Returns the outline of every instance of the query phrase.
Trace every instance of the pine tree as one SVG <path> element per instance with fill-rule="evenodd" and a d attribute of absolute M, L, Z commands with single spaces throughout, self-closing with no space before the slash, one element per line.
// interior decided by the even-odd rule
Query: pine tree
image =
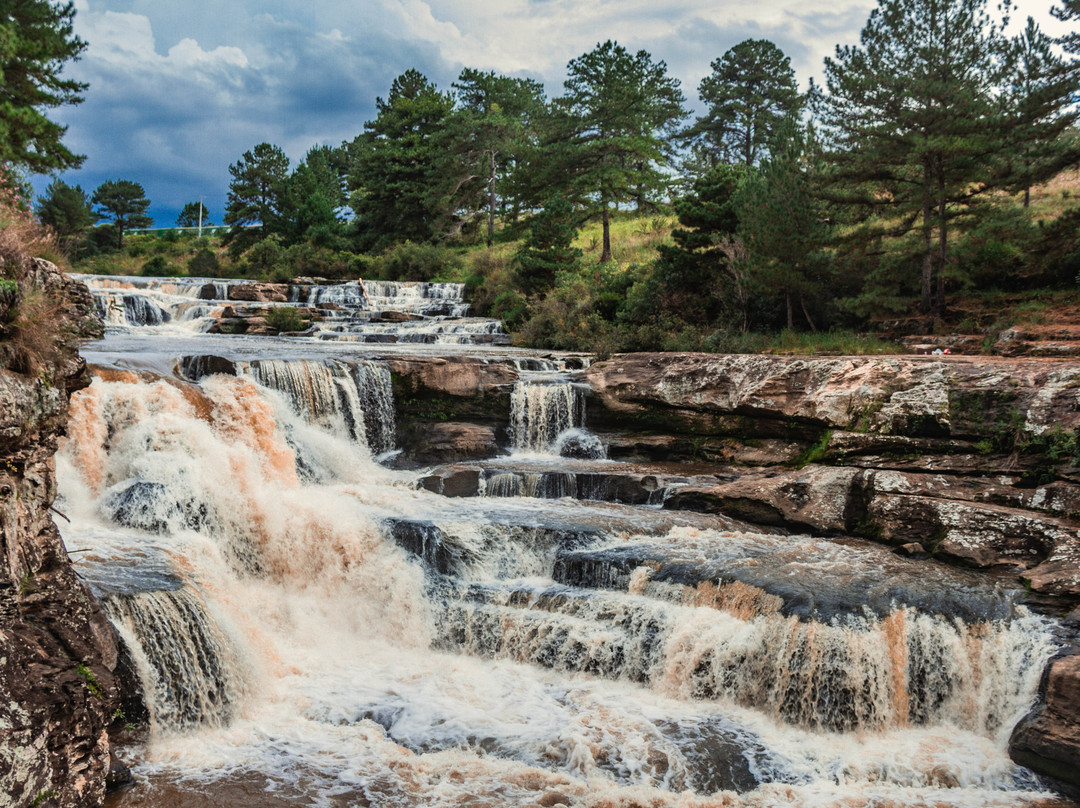
<path fill-rule="evenodd" d="M 810 131 L 789 120 L 778 129 L 770 150 L 770 157 L 762 162 L 759 171 L 750 173 L 738 192 L 739 232 L 749 253 L 748 267 L 751 272 L 751 283 L 759 294 L 783 293 L 787 328 L 794 329 L 794 304 L 796 300 L 811 330 L 818 330 L 807 301 L 818 294 L 825 285 L 823 270 L 827 263 L 823 249 L 829 238 L 829 227 L 820 201 L 813 192 L 814 151 Z"/>
<path fill-rule="evenodd" d="M 72 152 L 60 142 L 68 129 L 45 116 L 48 109 L 82 102 L 80 94 L 88 85 L 60 77 L 64 64 L 79 57 L 87 44 L 73 34 L 74 3 L 70 2 L 57 5 L 47 0 L 19 0 L 4 3 L 0 21 L 0 163 L 8 163 L 40 173 L 79 167 L 85 158 Z"/>
<path fill-rule="evenodd" d="M 50 227 L 57 235 L 66 249 L 79 240 L 82 234 L 98 220 L 98 215 L 94 212 L 90 199 L 79 185 L 72 187 L 57 178 L 48 186 L 44 195 L 38 199 L 36 211 L 39 220 Z"/>
<path fill-rule="evenodd" d="M 182 209 L 176 220 L 177 227 L 185 227 L 212 226 L 209 211 L 201 201 L 186 203 Z"/>
<path fill-rule="evenodd" d="M 351 192 L 350 204 L 354 211 L 362 247 L 379 249 L 404 240 L 423 242 L 435 237 L 440 201 L 445 200 L 443 167 L 445 156 L 442 129 L 453 108 L 453 96 L 439 92 L 435 85 L 414 68 L 395 78 L 386 100 L 376 99 L 377 118 L 364 124 L 365 131 L 349 145 L 350 163 L 348 186 Z"/>
<path fill-rule="evenodd" d="M 1003 96 L 1009 104 L 1009 113 L 1012 118 L 1009 168 L 1011 176 L 1008 186 L 1011 190 L 1022 191 L 1024 208 L 1029 206 L 1031 186 L 1046 181 L 1080 158 L 1076 138 L 1063 137 L 1077 121 L 1080 112 L 1072 102 L 1080 87 L 1080 75 L 1077 61 L 1063 59 L 1054 50 L 1054 40 L 1044 34 L 1031 17 L 1014 42 L 1013 66 L 1007 93 Z"/>
<path fill-rule="evenodd" d="M 494 239 L 495 221 L 500 195 L 505 199 L 510 189 L 504 180 L 519 162 L 530 135 L 530 124 L 544 108 L 543 86 L 534 80 L 514 78 L 466 68 L 452 86 L 457 92 L 458 105 L 450 119 L 447 129 L 450 159 L 448 173 L 453 183 L 448 192 L 448 198 L 457 202 L 451 206 L 464 209 L 466 218 L 486 208 L 487 220 L 486 241 L 490 247 Z"/>
<path fill-rule="evenodd" d="M 582 251 L 571 244 L 579 231 L 572 205 L 563 197 L 555 197 L 546 201 L 542 210 L 529 219 L 529 232 L 516 256 L 516 268 L 515 273 L 518 287 L 526 296 L 545 292 L 553 286 L 559 272 L 571 270 L 579 264 L 582 257 Z"/>
<path fill-rule="evenodd" d="M 697 158 L 709 166 L 722 162 L 741 162 L 747 165 L 755 165 L 765 153 L 768 145 L 781 122 L 798 111 L 802 103 L 790 60 L 772 41 L 748 39 L 736 45 L 711 63 L 712 74 L 704 78 L 699 85 L 699 97 L 708 107 L 708 111 L 680 135 L 683 140 L 690 143 Z"/>
<path fill-rule="evenodd" d="M 625 48 L 609 40 L 568 64 L 564 96 L 554 102 L 560 125 L 555 131 L 559 133 L 540 157 L 549 163 L 566 184 L 566 191 L 601 215 L 603 229 L 603 248 L 600 263 L 611 261 L 610 205 L 634 199 L 640 208 L 652 193 L 664 188 L 669 178 L 663 169 L 672 162 L 671 139 L 679 122 L 687 115 L 678 80 L 667 75 L 666 62 L 655 62 L 644 49 L 632 55 Z M 559 186 L 549 186 L 549 193 Z"/>
<path fill-rule="evenodd" d="M 971 214 L 980 195 L 999 186 L 1007 175 L 1004 163 L 1012 120 L 1000 100 L 1000 90 L 1008 72 L 1010 48 L 999 23 L 992 23 L 985 10 L 986 0 L 880 0 L 861 34 L 861 46 L 837 47 L 835 59 L 825 60 L 826 92 L 818 106 L 830 140 L 828 197 L 861 212 L 863 225 L 851 234 L 862 241 L 899 237 L 919 231 L 922 311 L 940 314 L 945 307 L 945 280 L 949 270 L 952 229 L 958 219 Z"/>
<path fill-rule="evenodd" d="M 93 193 L 92 202 L 100 208 L 99 214 L 101 218 L 111 219 L 116 232 L 118 250 L 122 249 L 124 230 L 130 228 L 147 228 L 153 224 L 152 218 L 146 214 L 150 203 L 141 184 L 127 180 L 116 180 L 103 182 Z"/>
<path fill-rule="evenodd" d="M 244 153 L 238 162 L 229 166 L 231 177 L 224 220 L 226 224 L 236 226 L 261 223 L 264 236 L 278 231 L 283 208 L 281 199 L 289 169 L 289 160 L 281 148 L 265 142 Z"/>

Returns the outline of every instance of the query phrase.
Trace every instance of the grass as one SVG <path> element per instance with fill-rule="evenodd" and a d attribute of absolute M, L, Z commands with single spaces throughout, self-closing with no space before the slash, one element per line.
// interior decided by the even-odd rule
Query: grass
<path fill-rule="evenodd" d="M 707 346 L 711 351 L 727 353 L 753 353 L 783 355 L 879 355 L 904 353 L 908 350 L 901 344 L 880 338 L 876 335 L 843 330 L 834 330 L 822 332 L 797 332 L 784 330 L 778 333 L 738 332 L 718 332 L 707 339 Z"/>

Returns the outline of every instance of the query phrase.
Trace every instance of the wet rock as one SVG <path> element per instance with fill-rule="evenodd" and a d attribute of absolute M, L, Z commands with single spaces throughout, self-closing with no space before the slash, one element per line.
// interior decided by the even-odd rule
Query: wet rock
<path fill-rule="evenodd" d="M 202 528 L 209 520 L 209 513 L 205 505 L 194 500 L 178 501 L 168 487 L 161 483 L 138 480 L 120 486 L 103 498 L 102 506 L 111 520 L 119 524 L 158 533 L 162 533 L 185 528 L 195 530 Z"/>
<path fill-rule="evenodd" d="M 481 472 L 478 468 L 474 467 L 455 465 L 434 470 L 431 474 L 420 479 L 420 486 L 425 489 L 449 497 L 470 497 L 478 495 L 480 486 Z"/>
<path fill-rule="evenodd" d="M 572 430 L 559 438 L 557 446 L 559 456 L 568 458 L 581 459 L 603 459 L 606 455 L 603 444 L 599 438 L 582 430 Z"/>
<path fill-rule="evenodd" d="M 1080 652 L 1074 648 L 1070 654 L 1054 660 L 1046 670 L 1040 690 L 1043 695 L 1042 703 L 1017 725 L 1009 741 L 1009 753 L 1014 761 L 1048 778 L 1063 792 L 1075 798 L 1080 798 Z"/>
<path fill-rule="evenodd" d="M 39 288 L 59 308 L 58 316 L 70 326 L 57 329 L 58 364 L 43 366 L 40 375 L 27 376 L 0 369 L 0 544 L 4 549 L 0 563 L 0 700 L 0 769 L 0 805 L 29 805 L 36 795 L 53 793 L 53 804 L 81 808 L 101 805 L 109 759 L 109 740 L 106 729 L 116 701 L 113 671 L 118 661 L 114 634 L 93 595 L 75 574 L 50 511 L 57 493 L 53 455 L 66 423 L 68 392 L 86 386 L 84 361 L 63 357 L 75 335 L 94 332 L 93 304 L 85 287 L 66 278 L 55 266 L 39 259 L 27 259 L 25 284 Z"/>
<path fill-rule="evenodd" d="M 262 302 L 271 302 L 284 303 L 289 302 L 288 284 L 260 283 L 243 283 L 230 286 L 228 299 L 235 301 Z"/>
<path fill-rule="evenodd" d="M 109 767 L 105 782 L 106 788 L 106 793 L 109 793 L 125 789 L 133 785 L 135 781 L 130 768 L 122 761 L 110 752 L 110 758 Z"/>
<path fill-rule="evenodd" d="M 911 542 L 895 548 L 894 552 L 899 555 L 918 558 L 927 557 L 929 556 L 923 545 L 917 542 Z"/>
<path fill-rule="evenodd" d="M 382 311 L 374 313 L 370 319 L 371 322 L 392 323 L 396 323 L 418 321 L 426 319 L 420 315 L 396 311 Z"/>
<path fill-rule="evenodd" d="M 223 374 L 233 376 L 238 375 L 236 362 L 216 355 L 194 355 L 182 357 L 179 361 L 180 372 L 187 379 L 196 382 L 205 377 L 216 374 Z"/>
<path fill-rule="evenodd" d="M 410 458 L 421 463 L 478 459 L 494 456 L 499 451 L 493 428 L 476 424 L 459 422 L 438 422 L 411 426 L 406 423 L 402 427 L 403 438 L 401 442 Z"/>
<path fill-rule="evenodd" d="M 838 534 L 848 531 L 848 513 L 855 480 L 863 473 L 858 469 L 825 467 L 814 467 L 799 471 L 791 471 L 772 476 L 756 475 L 744 477 L 731 482 L 705 488 L 687 487 L 673 493 L 664 503 L 665 508 L 723 514 L 755 523 L 808 531 L 817 534 Z"/>

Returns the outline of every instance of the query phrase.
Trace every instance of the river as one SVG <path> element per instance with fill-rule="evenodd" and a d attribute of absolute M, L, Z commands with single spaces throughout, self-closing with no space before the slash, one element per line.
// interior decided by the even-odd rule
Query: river
<path fill-rule="evenodd" d="M 306 289 L 294 300 L 334 312 L 306 336 L 283 338 L 203 333 L 226 306 L 231 282 L 85 277 L 109 326 L 104 339 L 83 348 L 95 380 L 72 400 L 70 434 L 57 457 L 64 541 L 124 641 L 128 677 L 140 687 L 145 731 L 132 731 L 120 753 L 132 766 L 138 785 L 109 799 L 113 808 L 220 806 L 1012 806 L 1056 803 L 1031 773 L 1011 763 L 1005 750 L 1009 732 L 1034 701 L 1040 673 L 1055 647 L 1053 623 L 1019 605 L 1023 595 L 986 576 L 904 558 L 862 540 L 787 535 L 721 517 L 661 510 L 664 493 L 705 469 L 642 466 L 606 460 L 603 437 L 587 430 L 580 369 L 587 360 L 509 348 L 497 323 L 469 317 L 458 285 L 368 284 Z M 419 484 L 430 470 L 402 461 L 389 356 L 473 356 L 515 371 L 498 456 L 477 463 L 475 496 L 445 497 Z M 631 468 L 660 482 L 633 505 L 606 483 Z M 369 316 L 375 309 L 409 314 L 397 323 Z"/>

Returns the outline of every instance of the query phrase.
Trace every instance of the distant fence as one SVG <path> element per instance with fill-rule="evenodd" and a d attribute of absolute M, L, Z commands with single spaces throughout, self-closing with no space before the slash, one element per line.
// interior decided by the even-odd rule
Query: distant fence
<path fill-rule="evenodd" d="M 200 230 L 198 226 L 186 227 L 173 227 L 145 228 L 133 228 L 124 230 L 124 235 L 153 234 L 162 234 L 170 232 L 181 233 L 191 233 L 198 234 Z M 201 229 L 202 235 L 223 235 L 234 229 L 234 226 L 224 225 L 204 225 Z M 241 225 L 239 229 L 261 229 L 262 224 Z"/>

